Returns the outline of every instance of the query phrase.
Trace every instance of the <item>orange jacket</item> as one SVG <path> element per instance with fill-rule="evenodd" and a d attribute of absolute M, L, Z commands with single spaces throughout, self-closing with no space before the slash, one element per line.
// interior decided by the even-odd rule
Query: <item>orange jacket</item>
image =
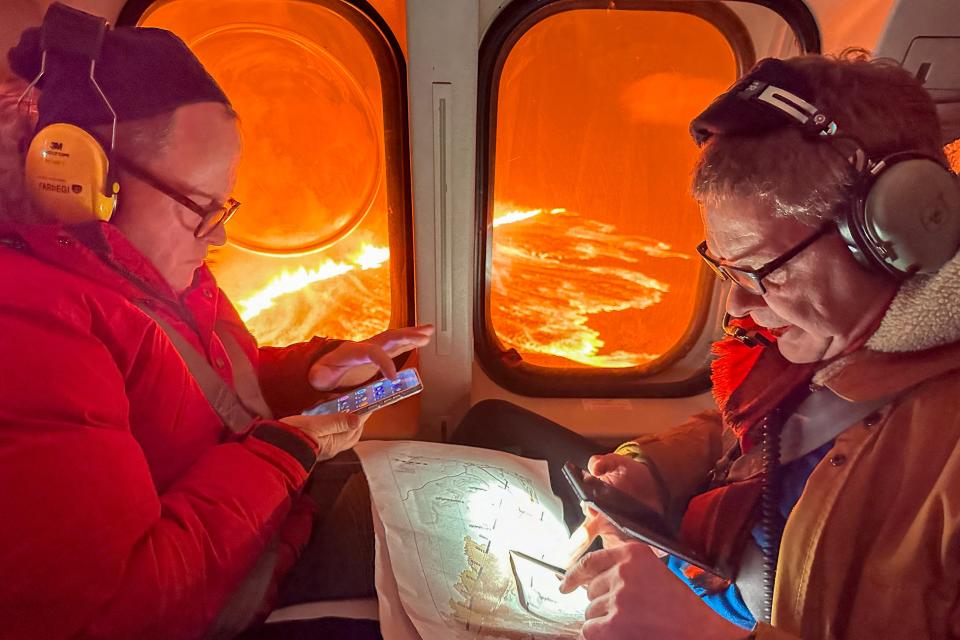
<path fill-rule="evenodd" d="M 917 351 L 885 353 L 863 349 L 845 359 L 841 368 L 833 367 L 823 383 L 839 395 L 852 401 L 866 401 L 899 394 L 889 405 L 846 430 L 811 475 L 802 496 L 788 519 L 782 540 L 775 591 L 772 626 L 759 624 L 752 636 L 764 640 L 789 639 L 935 639 L 960 637 L 960 341 L 944 346 Z M 637 438 L 645 456 L 656 468 L 675 507 L 687 503 L 721 454 L 721 422 L 718 412 L 706 412 L 664 435 Z"/>

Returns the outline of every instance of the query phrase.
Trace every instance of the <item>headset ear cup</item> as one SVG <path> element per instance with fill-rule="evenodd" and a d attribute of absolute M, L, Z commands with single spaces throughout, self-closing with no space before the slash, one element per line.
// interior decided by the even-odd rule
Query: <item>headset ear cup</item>
<path fill-rule="evenodd" d="M 91 134 L 76 126 L 62 123 L 56 123 L 46 127 L 35 135 L 27 151 L 25 166 L 27 188 L 36 207 L 48 218 L 72 224 L 101 220 L 109 220 L 115 208 L 116 194 L 115 185 L 108 185 L 109 165 L 108 157 L 102 146 Z"/>
<path fill-rule="evenodd" d="M 108 158 L 108 165 L 104 180 L 104 188 L 98 201 L 98 219 L 104 221 L 110 221 L 117 208 L 120 186 L 116 177 L 114 165 L 110 164 Z"/>
<path fill-rule="evenodd" d="M 862 199 L 858 199 L 862 209 L 851 221 L 860 227 L 861 246 L 876 265 L 889 273 L 902 277 L 920 273 L 934 273 L 955 256 L 960 246 L 960 183 L 955 175 L 934 159 L 916 154 L 900 154 L 882 161 L 881 169 L 869 185 Z"/>
<path fill-rule="evenodd" d="M 851 253 L 858 263 L 865 268 L 872 271 L 882 270 L 887 271 L 883 264 L 878 263 L 874 254 L 863 235 L 863 198 L 856 196 L 851 199 L 850 204 L 847 209 L 836 221 L 837 228 Z"/>

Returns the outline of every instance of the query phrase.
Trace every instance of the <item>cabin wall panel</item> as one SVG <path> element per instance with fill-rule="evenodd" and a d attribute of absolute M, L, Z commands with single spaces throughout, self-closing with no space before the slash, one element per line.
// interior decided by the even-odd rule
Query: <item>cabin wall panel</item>
<path fill-rule="evenodd" d="M 421 410 L 422 436 L 439 440 L 447 435 L 468 407 L 473 353 L 472 318 L 472 290 L 474 281 L 474 194 L 476 153 L 477 47 L 463 45 L 479 41 L 479 12 L 476 0 L 409 0 L 407 7 L 408 31 L 408 73 L 410 108 L 418 321 L 438 324 L 442 303 L 437 294 L 437 283 L 443 273 L 437 257 L 443 254 L 448 262 L 452 297 L 448 322 L 449 340 L 435 341 L 420 351 L 421 372 L 425 381 Z M 441 162 L 437 156 L 444 148 L 437 139 L 439 114 L 434 112 L 438 94 L 445 97 L 448 146 L 445 152 L 450 155 Z M 441 167 L 446 167 L 447 207 L 441 206 L 439 184 Z M 437 241 L 446 235 L 451 243 L 441 252 Z M 447 224 L 453 233 L 445 234 L 437 227 Z"/>

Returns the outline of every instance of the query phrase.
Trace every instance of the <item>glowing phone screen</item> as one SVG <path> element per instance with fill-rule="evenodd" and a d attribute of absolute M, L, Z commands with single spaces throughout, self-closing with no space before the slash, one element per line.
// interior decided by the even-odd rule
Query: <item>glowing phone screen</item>
<path fill-rule="evenodd" d="M 306 415 L 314 415 L 336 413 L 356 413 L 361 414 L 376 410 L 422 391 L 422 384 L 415 369 L 405 369 L 398 372 L 397 376 L 394 380 L 382 379 L 354 390 L 335 399 L 317 405 L 303 412 Z"/>

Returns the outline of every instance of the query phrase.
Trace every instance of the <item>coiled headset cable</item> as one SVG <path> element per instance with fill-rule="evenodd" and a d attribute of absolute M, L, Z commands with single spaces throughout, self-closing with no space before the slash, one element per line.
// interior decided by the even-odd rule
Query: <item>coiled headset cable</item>
<path fill-rule="evenodd" d="M 778 472 L 780 461 L 780 448 L 782 421 L 778 420 L 779 409 L 763 420 L 761 427 L 762 466 L 763 470 L 762 482 L 760 527 L 762 538 L 761 550 L 763 561 L 763 586 L 764 590 L 762 615 L 763 621 L 769 623 L 771 619 L 775 583 L 780 542 L 785 524 L 779 512 L 779 504 L 780 492 Z"/>
<path fill-rule="evenodd" d="M 761 551 L 763 560 L 763 580 L 764 592 L 762 616 L 763 621 L 769 623 L 771 619 L 779 549 L 785 525 L 785 518 L 780 512 L 781 486 L 780 470 L 781 454 L 781 436 L 784 424 L 810 393 L 810 388 L 806 383 L 793 390 L 759 425 L 762 466 L 762 484 L 760 506 Z"/>

